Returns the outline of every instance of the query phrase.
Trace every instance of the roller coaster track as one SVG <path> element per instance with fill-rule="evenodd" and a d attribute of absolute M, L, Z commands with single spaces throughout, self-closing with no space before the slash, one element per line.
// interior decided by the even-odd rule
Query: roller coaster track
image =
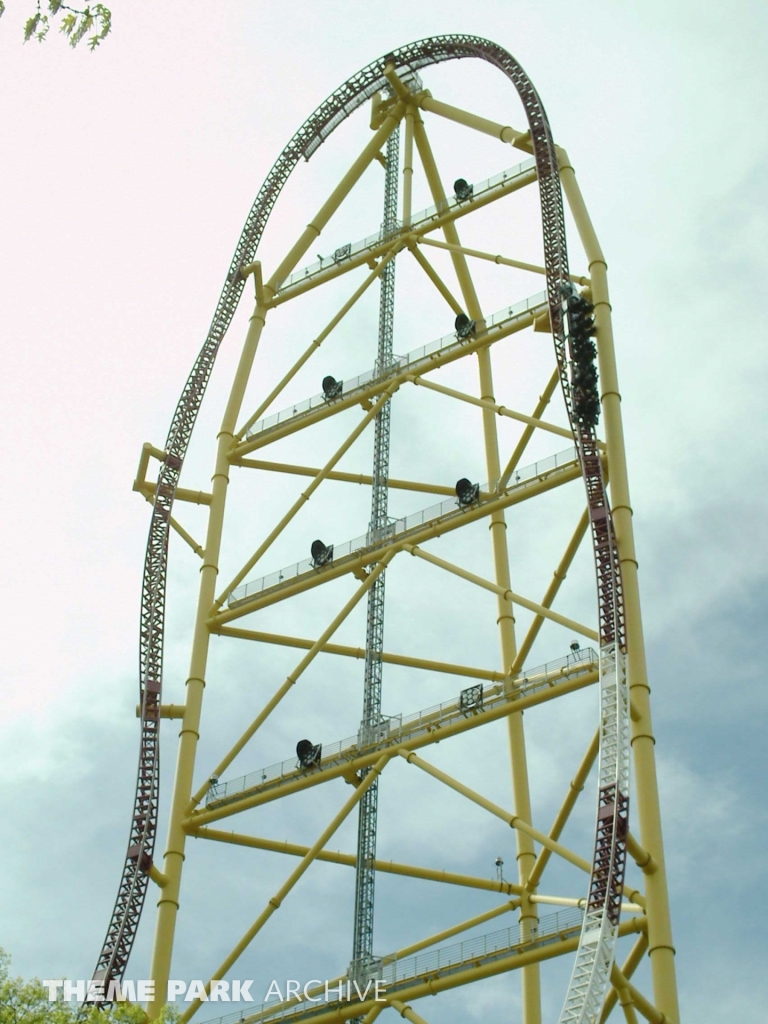
<path fill-rule="evenodd" d="M 382 72 L 389 62 L 402 74 L 412 74 L 425 67 L 454 59 L 479 58 L 502 70 L 515 87 L 525 109 L 539 182 L 549 313 L 564 400 L 575 439 L 586 490 L 597 579 L 601 672 L 601 734 L 598 813 L 589 899 L 572 979 L 560 1022 L 596 1021 L 613 958 L 626 854 L 628 802 L 628 706 L 625 667 L 625 629 L 619 557 L 594 428 L 579 422 L 574 413 L 566 350 L 566 299 L 570 291 L 564 215 L 555 145 L 543 105 L 529 78 L 511 55 L 495 43 L 470 35 L 446 35 L 411 43 L 364 67 L 323 102 L 294 135 L 268 174 L 246 220 L 206 339 L 189 375 L 171 421 L 155 492 L 143 576 L 140 627 L 140 687 L 141 737 L 135 799 L 128 846 L 116 902 L 93 979 L 108 982 L 122 980 L 135 938 L 149 882 L 157 824 L 159 775 L 159 735 L 169 526 L 175 493 L 193 429 L 220 344 L 230 324 L 244 286 L 241 268 L 253 261 L 267 220 L 287 179 L 301 158 L 308 160 L 343 121 L 388 83 Z"/>

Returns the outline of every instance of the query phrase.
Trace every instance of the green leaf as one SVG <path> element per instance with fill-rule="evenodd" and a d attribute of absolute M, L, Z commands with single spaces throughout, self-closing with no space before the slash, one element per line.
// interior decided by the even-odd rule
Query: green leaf
<path fill-rule="evenodd" d="M 77 20 L 77 14 L 71 13 L 64 16 L 60 27 L 60 31 L 69 37 L 73 31 Z"/>
<path fill-rule="evenodd" d="M 41 19 L 41 14 L 38 12 L 26 22 L 24 30 L 24 42 L 29 41 L 35 34 L 39 23 Z"/>
<path fill-rule="evenodd" d="M 57 14 L 62 6 L 63 0 L 49 0 L 48 6 L 50 11 L 53 15 Z"/>

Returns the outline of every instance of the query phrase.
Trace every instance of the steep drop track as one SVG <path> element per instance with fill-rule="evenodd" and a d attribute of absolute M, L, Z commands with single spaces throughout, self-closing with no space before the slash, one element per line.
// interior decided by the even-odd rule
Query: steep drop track
<path fill-rule="evenodd" d="M 512 81 L 525 108 L 539 181 L 549 310 L 563 394 L 579 455 L 587 496 L 596 569 L 601 645 L 601 700 L 603 725 L 597 826 L 588 913 L 562 1021 L 593 1020 L 587 1005 L 601 998 L 612 958 L 624 870 L 628 793 L 626 752 L 621 749 L 625 732 L 619 723 L 626 686 L 623 665 L 625 635 L 619 559 L 594 428 L 580 424 L 575 416 L 567 370 L 565 300 L 569 290 L 567 253 L 562 198 L 555 147 L 544 108 L 530 80 L 515 59 L 501 47 L 483 38 L 465 35 L 447 35 L 411 43 L 366 66 L 327 98 L 299 129 L 279 157 L 262 186 L 245 223 L 206 339 L 183 389 L 169 429 L 152 512 L 143 576 L 140 635 L 141 740 L 135 798 L 128 847 L 117 898 L 93 979 L 109 982 L 122 980 L 137 930 L 148 885 L 157 827 L 159 772 L 159 731 L 162 684 L 165 601 L 170 516 L 180 472 L 218 349 L 230 324 L 245 283 L 239 269 L 253 261 L 267 220 L 286 180 L 302 156 L 307 161 L 337 126 L 378 91 L 389 88 L 382 71 L 389 61 L 402 73 L 455 59 L 477 58 L 496 66 Z M 613 736 L 619 748 L 605 757 Z"/>

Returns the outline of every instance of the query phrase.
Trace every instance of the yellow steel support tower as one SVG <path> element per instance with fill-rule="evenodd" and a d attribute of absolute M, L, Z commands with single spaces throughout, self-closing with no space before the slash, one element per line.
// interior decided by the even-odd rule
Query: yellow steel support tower
<path fill-rule="evenodd" d="M 257 962 L 275 912 L 291 913 L 293 890 L 317 862 L 337 866 L 341 891 L 348 892 L 356 854 L 327 849 L 372 785 L 387 789 L 405 776 L 409 794 L 428 793 L 431 821 L 448 812 L 455 820 L 455 868 L 376 858 L 375 872 L 410 879 L 444 894 L 441 927 L 426 936 L 414 907 L 411 940 L 396 952 L 377 951 L 366 977 L 387 988 L 383 1003 L 362 992 L 330 1002 L 302 998 L 242 1008 L 244 1022 L 374 1020 L 382 1013 L 417 1022 L 444 1018 L 415 1001 L 510 971 L 520 971 L 520 1024 L 542 1024 L 552 965 L 565 956 L 573 966 L 571 983 L 560 991 L 561 1024 L 626 1019 L 680 1024 L 637 571 L 605 261 L 567 153 L 556 145 L 538 95 L 516 60 L 495 43 L 469 36 L 443 36 L 408 45 L 368 65 L 324 102 L 290 141 L 259 193 L 242 236 L 208 337 L 181 400 L 165 447 L 144 445 L 134 488 L 153 504 L 142 622 L 141 754 L 136 806 L 120 892 L 95 977 L 106 982 L 122 979 L 146 892 L 157 898 L 149 1020 L 163 1010 L 180 928 L 195 928 L 195 895 L 182 884 L 190 836 L 295 864 L 273 894 L 254 883 L 242 894 L 252 923 L 224 949 L 212 950 L 205 995 L 184 1006 L 182 1021 L 215 1013 L 207 998 L 246 956 Z M 394 605 L 423 588 L 381 659 L 412 703 L 354 736 L 304 740 L 278 764 L 258 769 L 260 753 L 299 710 L 307 733 L 324 705 L 365 660 L 363 608 L 385 569 Z M 370 110 L 356 156 L 326 200 L 307 208 L 308 225 L 266 274 L 257 255 L 262 235 L 287 178 L 359 107 Z M 247 283 L 253 282 L 255 304 L 219 428 L 210 491 L 178 484 L 193 425 L 220 344 Z M 199 591 L 183 702 L 162 701 L 162 638 L 168 535 L 173 529 L 200 558 Z M 487 60 L 507 76 L 523 105 L 508 127 L 432 96 L 420 76 L 430 65 L 466 57 Z M 369 497 L 375 478 L 356 462 L 386 404 L 403 405 L 408 435 L 392 436 L 389 526 L 336 535 L 333 511 L 353 523 L 356 492 Z M 226 750 L 198 764 L 204 711 L 224 682 L 212 661 L 212 637 L 261 666 L 258 693 L 250 689 Z M 580 761 L 569 768 L 552 745 L 563 788 L 549 828 L 537 803 L 530 728 L 546 722 L 571 722 Z M 515 878 L 462 869 L 462 839 L 477 823 L 514 829 Z M 398 305 L 393 363 L 376 366 L 374 284 L 394 259 L 413 305 Z M 282 800 L 289 814 L 304 793 L 330 812 L 327 826 L 301 843 L 264 836 L 257 825 L 266 805 Z M 157 819 L 157 745 L 162 718 L 182 719 L 163 859 L 153 851 Z M 403 139 L 399 220 L 377 234 L 383 153 L 395 128 Z M 484 181 L 444 181 L 444 131 L 459 155 L 492 152 L 482 136 L 498 140 L 499 163 Z M 502 719 L 512 788 L 504 795 L 476 765 L 497 746 Z M 237 490 L 260 480 L 260 510 L 251 531 L 238 530 Z M 198 504 L 207 520 L 201 544 L 170 513 L 177 501 Z M 354 207 L 362 241 L 333 237 L 333 218 Z M 563 196 L 577 229 L 577 274 L 567 264 Z M 451 894 L 473 892 L 477 911 L 463 921 L 451 913 Z M 541 217 L 540 242 L 525 240 L 526 209 Z M 333 254 L 305 264 L 327 228 Z M 337 986 L 347 984 L 348 940 L 338 952 Z M 549 562 L 550 534 L 562 536 L 560 556 Z M 359 714 L 360 686 L 343 699 Z M 335 361 L 350 369 L 339 381 L 328 372 Z M 146 478 L 152 458 L 161 464 L 156 484 Z"/>

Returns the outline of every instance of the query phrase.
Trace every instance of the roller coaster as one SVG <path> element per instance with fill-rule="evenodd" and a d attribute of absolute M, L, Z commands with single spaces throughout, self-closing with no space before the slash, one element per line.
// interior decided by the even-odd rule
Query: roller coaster
<path fill-rule="evenodd" d="M 270 170 L 246 220 L 209 331 L 177 404 L 164 447 L 144 446 L 134 487 L 153 503 L 142 587 L 140 638 L 140 752 L 130 834 L 118 895 L 93 978 L 108 985 L 123 980 L 150 885 L 157 890 L 158 907 L 151 975 L 158 992 L 146 1010 L 153 1021 L 163 1008 L 183 906 L 181 881 L 189 836 L 300 858 L 298 865 L 221 963 L 211 969 L 205 993 L 228 974 L 315 860 L 343 864 L 356 870 L 354 937 L 336 983 L 355 982 L 358 999 L 317 1002 L 296 998 L 241 1009 L 220 1021 L 372 1021 L 388 1007 L 413 1022 L 424 1022 L 410 1002 L 485 978 L 520 971 L 522 1024 L 542 1021 L 541 964 L 566 955 L 573 961 L 559 1024 L 603 1023 L 619 1007 L 627 1021 L 677 1024 L 679 1017 L 635 552 L 605 262 L 567 153 L 555 143 L 540 97 L 516 59 L 494 42 L 463 34 L 424 39 L 388 53 L 345 81 L 300 127 Z M 405 763 L 512 827 L 517 849 L 517 881 L 495 880 L 383 860 L 376 854 L 378 786 Z M 406 555 L 490 597 L 502 655 L 499 669 L 479 668 L 384 650 L 384 582 Z M 332 742 L 299 741 L 296 756 L 238 776 L 224 777 L 319 655 L 366 664 L 359 732 Z M 195 780 L 210 638 L 215 636 L 264 648 L 301 649 L 301 659 L 215 767 Z M 390 414 L 404 390 L 449 401 L 479 419 L 486 480 L 435 484 L 389 476 Z M 548 832 L 534 826 L 522 714 L 593 686 L 597 689 L 597 727 Z M 268 280 L 257 257 L 271 213 L 292 172 L 365 104 L 371 105 L 370 138 Z M 382 872 L 506 896 L 500 905 L 384 956 L 373 954 L 375 881 Z M 582 479 L 584 510 L 541 601 L 512 590 L 506 517 Z M 310 481 L 297 498 L 223 587 L 219 578 L 231 468 Z M 352 540 L 314 541 L 308 557 L 256 579 L 250 574 L 322 485 L 370 487 L 373 501 L 368 529 Z M 256 302 L 221 424 L 210 493 L 179 486 L 192 434 L 219 349 L 250 279 Z M 363 280 L 241 424 L 241 410 L 261 381 L 254 369 L 270 313 L 304 296 L 311 299 L 363 274 Z M 162 702 L 169 539 L 174 531 L 201 557 L 200 586 L 185 701 L 181 706 Z M 460 58 L 485 61 L 508 78 L 522 104 L 528 127 L 513 128 L 435 99 L 421 80 L 424 69 Z M 423 758 L 424 748 L 494 723 L 506 722 L 512 777 L 512 811 Z M 375 282 L 380 285 L 376 352 L 363 353 L 358 376 L 324 377 L 321 390 L 274 413 L 273 406 L 290 387 L 307 380 L 304 369 Z M 211 828 L 212 823 L 302 793 L 336 792 L 348 783 L 353 790 L 316 841 L 309 846 Z M 543 265 L 463 246 L 456 226 L 521 199 L 537 183 L 543 242 Z M 481 182 L 456 178 L 451 196 L 445 189 L 425 125 L 427 115 L 521 151 L 524 161 Z M 496 402 L 491 355 L 529 331 L 552 335 L 554 368 L 530 414 Z M 452 319 L 453 330 L 396 357 L 394 270 L 406 262 L 419 270 Z M 352 190 L 377 163 L 384 164 L 386 182 L 381 229 L 301 268 L 300 263 Z M 470 683 L 429 708 L 384 716 L 381 711 L 382 673 L 387 666 Z M 546 280 L 546 287 L 490 315 L 481 304 L 469 264 L 475 260 Z M 597 591 L 596 629 L 554 609 L 555 599 L 582 543 L 589 536 Z M 315 640 L 233 625 L 240 619 L 283 609 L 291 622 L 300 601 L 327 608 L 344 586 L 346 602 Z M 163 866 L 156 857 L 160 772 L 160 728 L 163 718 L 182 720 Z M 437 538 L 469 536 L 475 523 L 489 526 L 494 579 L 436 554 L 428 545 Z M 322 468 L 253 458 L 258 449 L 292 442 L 314 452 L 327 443 L 327 430 L 353 415 L 360 418 Z M 596 775 L 596 812 L 587 858 L 564 844 L 561 839 L 580 791 Z M 553 857 L 587 874 L 582 892 L 546 897 L 538 889 Z M 573 631 L 589 641 L 532 668 L 528 658 L 546 624 L 551 644 Z M 369 476 L 336 468 L 370 426 L 375 430 L 373 469 Z M 206 538 L 198 544 L 174 516 L 176 504 L 193 501 L 207 510 Z M 354 810 L 359 814 L 357 853 L 331 853 L 327 843 Z M 337 643 L 331 638 L 367 602 L 365 647 Z M 441 501 L 398 517 L 388 516 L 388 495 L 417 492 Z M 435 382 L 435 371 L 454 372 L 473 363 L 479 371 L 479 393 Z M 588 268 L 576 275 L 569 268 L 564 194 Z M 518 925 L 444 946 L 444 941 L 512 911 Z M 416 150 L 433 205 L 412 210 Z M 560 450 L 523 465 L 531 438 L 558 439 Z M 500 461 L 500 422 L 520 431 L 506 466 Z M 643 995 L 631 978 L 647 953 L 653 994 Z M 362 997 L 359 985 L 376 978 L 387 983 L 384 1003 Z M 531 617 L 522 643 L 515 637 L 515 610 Z M 636 937 L 620 967 L 616 953 L 622 936 Z M 203 996 L 186 1007 L 181 1020 L 190 1020 L 207 1001 Z M 561 423 L 543 418 L 562 399 Z M 436 268 L 437 255 L 446 260 L 455 284 Z M 156 482 L 146 479 L 152 459 L 160 464 Z M 562 908 L 540 919 L 541 904 Z M 630 809 L 630 765 L 635 795 Z"/>

